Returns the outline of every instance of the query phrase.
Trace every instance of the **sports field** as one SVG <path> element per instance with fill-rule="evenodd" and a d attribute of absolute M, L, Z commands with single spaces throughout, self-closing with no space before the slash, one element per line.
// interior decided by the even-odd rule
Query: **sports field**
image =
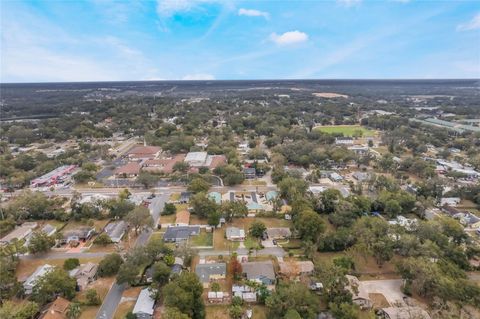
<path fill-rule="evenodd" d="M 335 125 L 333 126 L 322 126 L 316 127 L 313 129 L 318 130 L 327 133 L 335 134 L 336 133 L 343 133 L 343 135 L 347 137 L 351 137 L 355 135 L 356 132 L 362 132 L 362 136 L 365 137 L 375 136 L 375 131 L 366 128 L 359 125 Z"/>

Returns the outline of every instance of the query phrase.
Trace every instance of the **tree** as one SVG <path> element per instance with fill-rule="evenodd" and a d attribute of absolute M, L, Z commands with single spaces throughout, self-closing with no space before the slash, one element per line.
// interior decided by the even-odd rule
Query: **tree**
<path fill-rule="evenodd" d="M 232 221 L 233 218 L 239 218 L 247 216 L 248 212 L 248 209 L 244 203 L 240 201 L 227 201 L 222 204 L 222 208 L 221 208 L 226 221 L 228 222 Z"/>
<path fill-rule="evenodd" d="M 142 227 L 153 227 L 154 222 L 149 210 L 149 209 L 143 206 L 137 206 L 134 210 L 127 214 L 126 218 L 125 216 L 125 221 L 131 226 L 135 229 L 135 234 L 138 235 L 138 230 Z"/>
<path fill-rule="evenodd" d="M 98 269 L 98 275 L 101 277 L 106 277 L 114 275 L 118 272 L 120 267 L 123 263 L 123 259 L 120 255 L 116 253 L 113 253 L 106 256 L 100 261 Z"/>
<path fill-rule="evenodd" d="M 79 259 L 77 258 L 69 258 L 64 261 L 63 268 L 64 270 L 69 271 L 74 269 L 80 265 Z"/>
<path fill-rule="evenodd" d="M 186 314 L 182 313 L 178 308 L 171 307 L 167 307 L 163 317 L 166 319 L 190 319 L 190 317 Z"/>
<path fill-rule="evenodd" d="M 298 230 L 299 234 L 304 241 L 309 241 L 313 243 L 317 243 L 321 235 L 325 229 L 325 225 L 321 217 L 316 213 L 309 209 L 299 213 L 295 218 L 294 223 L 296 229 Z"/>
<path fill-rule="evenodd" d="M 266 227 L 264 223 L 263 222 L 255 221 L 250 225 L 249 232 L 252 237 L 258 238 L 262 237 L 265 231 L 266 231 Z"/>
<path fill-rule="evenodd" d="M 75 296 L 76 286 L 76 280 L 70 277 L 68 273 L 64 270 L 59 268 L 55 268 L 39 278 L 33 289 L 32 295 L 32 299 L 42 305 L 48 302 L 54 300 L 58 295 L 62 296 L 67 299 L 71 299 Z"/>
<path fill-rule="evenodd" d="M 219 207 L 214 201 L 206 197 L 205 193 L 200 193 L 196 194 L 191 198 L 190 203 L 193 208 L 193 210 L 196 215 L 201 218 L 207 218 L 211 212 L 216 211 L 218 211 Z"/>
<path fill-rule="evenodd" d="M 112 218 L 122 218 L 125 216 L 135 208 L 135 204 L 125 199 L 119 199 L 111 199 L 107 201 L 106 200 L 105 206 L 109 211 L 109 216 Z"/>
<path fill-rule="evenodd" d="M 208 225 L 215 227 L 218 225 L 219 225 L 221 216 L 220 212 L 217 210 L 213 210 L 208 213 L 208 220 L 207 218 Z"/>
<path fill-rule="evenodd" d="M 153 186 L 159 181 L 159 177 L 156 175 L 152 174 L 148 172 L 143 172 L 142 170 L 136 179 L 136 182 L 141 184 L 145 187 L 143 188 L 148 188 Z"/>
<path fill-rule="evenodd" d="M 291 202 L 296 199 L 304 196 L 308 188 L 308 183 L 303 180 L 291 177 L 288 177 L 281 180 L 278 184 L 280 191 L 281 196 Z"/>
<path fill-rule="evenodd" d="M 281 283 L 277 288 L 266 300 L 266 305 L 269 311 L 270 318 L 281 318 L 286 315 L 287 311 L 292 310 L 297 311 L 301 318 L 310 319 L 316 318 L 319 310 L 319 299 L 304 285 L 300 283 Z"/>
<path fill-rule="evenodd" d="M 112 241 L 110 237 L 105 233 L 102 233 L 95 238 L 94 243 L 94 244 L 102 246 L 106 246 L 112 243 Z"/>
<path fill-rule="evenodd" d="M 70 319 L 75 319 L 79 317 L 81 313 L 81 308 L 79 303 L 75 302 L 74 302 L 70 304 L 67 310 L 67 318 Z"/>
<path fill-rule="evenodd" d="M 101 305 L 101 300 L 97 293 L 98 292 L 94 289 L 88 289 L 86 292 L 86 296 L 87 304 L 91 306 Z"/>
<path fill-rule="evenodd" d="M 29 301 L 27 301 L 20 303 L 15 303 L 6 299 L 0 307 L 0 318 L 23 319 L 30 319 L 35 318 L 39 311 L 39 307 L 37 303 Z"/>
<path fill-rule="evenodd" d="M 169 266 L 167 266 L 164 262 L 161 261 L 157 262 L 153 265 L 153 281 L 159 284 L 159 286 L 163 286 L 168 283 L 171 274 L 171 270 Z"/>
<path fill-rule="evenodd" d="M 330 303 L 329 305 L 330 311 L 335 318 L 342 319 L 354 319 L 359 318 L 360 314 L 360 310 L 359 307 L 353 304 L 345 302 L 338 304 L 334 303 Z"/>
<path fill-rule="evenodd" d="M 186 162 L 180 161 L 182 162 L 176 162 L 173 166 L 173 171 L 176 172 L 186 173 L 189 169 L 189 164 Z"/>
<path fill-rule="evenodd" d="M 123 283 L 127 283 L 131 285 L 137 282 L 137 280 L 139 272 L 138 266 L 132 262 L 128 260 L 127 261 L 121 265 L 117 275 L 117 282 L 121 284 Z"/>
<path fill-rule="evenodd" d="M 220 284 L 217 282 L 213 282 L 211 285 L 210 290 L 214 292 L 217 292 L 221 290 Z"/>
<path fill-rule="evenodd" d="M 171 307 L 176 308 L 181 312 L 187 315 L 193 319 L 205 319 L 205 308 L 202 296 L 203 290 L 203 286 L 195 273 L 183 272 L 163 288 L 164 303 L 166 307 Z"/>
<path fill-rule="evenodd" d="M 241 278 L 243 273 L 241 263 L 238 261 L 236 253 L 233 253 L 230 259 L 230 261 L 228 265 L 229 269 L 229 274 L 230 272 L 233 276 L 234 280 L 240 280 Z"/>
<path fill-rule="evenodd" d="M 385 203 L 385 207 L 384 212 L 391 218 L 393 218 L 397 216 L 402 212 L 402 208 L 398 202 L 399 201 L 393 200 L 395 199 L 390 199 Z"/>
<path fill-rule="evenodd" d="M 240 305 L 233 305 L 229 307 L 229 312 L 230 318 L 235 319 L 241 319 L 243 315 L 244 312 L 243 309 Z"/>
<path fill-rule="evenodd" d="M 201 177 L 197 177 L 193 179 L 192 180 L 187 189 L 192 192 L 194 193 L 198 193 L 207 192 L 211 185 Z"/>
<path fill-rule="evenodd" d="M 175 214 L 177 210 L 175 204 L 171 203 L 165 203 L 163 211 L 162 210 L 162 215 L 171 215 Z"/>
<path fill-rule="evenodd" d="M 302 319 L 300 315 L 297 311 L 293 309 L 289 309 L 286 313 L 283 319 Z"/>

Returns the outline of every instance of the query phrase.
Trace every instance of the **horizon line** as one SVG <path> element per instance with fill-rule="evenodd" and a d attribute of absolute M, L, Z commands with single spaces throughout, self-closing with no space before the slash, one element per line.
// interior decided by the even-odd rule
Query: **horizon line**
<path fill-rule="evenodd" d="M 80 84 L 85 83 L 116 83 L 139 82 L 182 82 L 186 83 L 191 82 L 224 82 L 231 81 L 229 82 L 264 81 L 335 81 L 461 81 L 463 80 L 480 81 L 480 77 L 478 78 L 317 78 L 291 79 L 283 78 L 275 79 L 271 78 L 259 79 L 214 79 L 184 80 L 180 79 L 168 80 L 164 79 L 160 80 L 111 80 L 91 81 L 87 80 L 83 81 L 50 81 L 28 82 L 0 82 L 0 85 L 21 84 L 55 84 L 76 83 Z"/>

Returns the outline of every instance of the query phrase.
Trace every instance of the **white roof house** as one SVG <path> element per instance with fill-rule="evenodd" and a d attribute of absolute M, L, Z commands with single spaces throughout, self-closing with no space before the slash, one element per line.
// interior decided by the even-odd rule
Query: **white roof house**
<path fill-rule="evenodd" d="M 37 283 L 39 279 L 49 272 L 53 270 L 54 268 L 52 265 L 46 264 L 38 267 L 33 274 L 29 276 L 23 284 L 23 286 L 27 295 L 32 293 L 33 289 Z"/>
<path fill-rule="evenodd" d="M 205 165 L 207 160 L 207 156 L 208 156 L 207 152 L 188 152 L 184 160 L 187 163 L 191 166 L 194 167 L 200 167 Z"/>
<path fill-rule="evenodd" d="M 133 310 L 132 312 L 136 317 L 138 319 L 148 319 L 153 317 L 155 300 L 150 296 L 150 292 L 148 288 L 144 288 L 140 293 L 137 300 Z"/>

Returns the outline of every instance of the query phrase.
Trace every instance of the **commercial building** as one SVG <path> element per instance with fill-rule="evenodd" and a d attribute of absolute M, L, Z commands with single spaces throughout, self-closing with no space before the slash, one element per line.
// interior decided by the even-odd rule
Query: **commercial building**
<path fill-rule="evenodd" d="M 50 186 L 58 184 L 64 182 L 69 175 L 76 169 L 76 165 L 63 165 L 46 174 L 34 179 L 30 183 L 30 187 L 39 187 Z"/>

